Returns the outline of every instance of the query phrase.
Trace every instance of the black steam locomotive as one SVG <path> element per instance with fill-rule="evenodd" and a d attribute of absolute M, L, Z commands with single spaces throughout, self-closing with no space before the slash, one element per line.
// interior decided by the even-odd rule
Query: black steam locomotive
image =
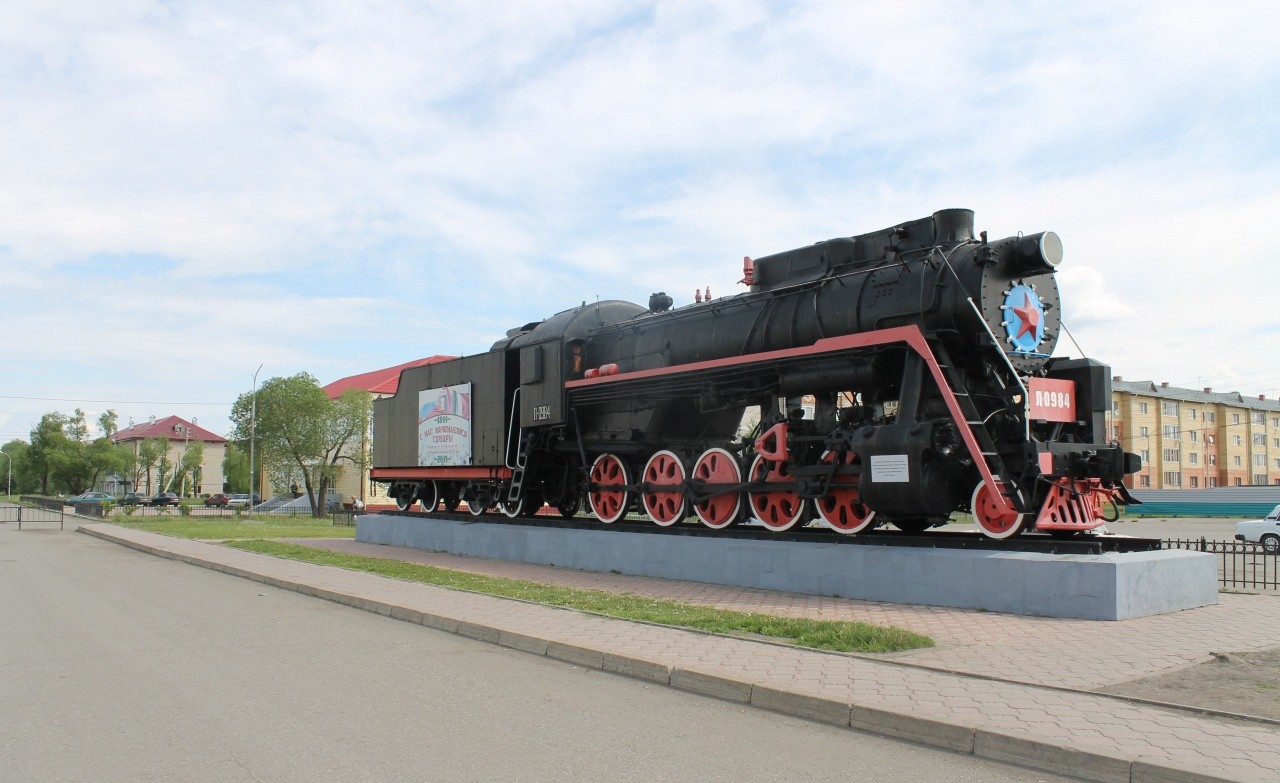
<path fill-rule="evenodd" d="M 1060 302 L 1054 272 L 1062 257 L 1062 243 L 1052 231 L 991 241 L 974 235 L 972 211 L 951 209 L 880 231 L 830 240 L 755 260 L 743 259 L 747 292 L 672 309 L 671 297 L 655 293 L 646 307 L 618 300 L 585 304 L 513 330 L 485 353 L 403 371 L 396 396 L 375 401 L 373 479 L 386 483 L 402 511 L 419 502 L 427 513 L 466 505 L 476 515 L 495 507 L 512 517 L 533 513 L 547 503 L 572 517 L 586 497 L 592 515 L 606 524 L 640 512 L 659 525 L 672 526 L 692 515 L 711 529 L 752 521 L 777 532 L 812 522 L 849 535 L 887 524 L 915 533 L 945 523 L 954 512 L 970 511 L 986 536 L 1004 539 L 1030 528 L 1064 535 L 1097 528 L 1129 497 L 1121 480 L 1141 467 L 1138 457 L 1105 440 L 1110 388 L 1108 367 L 1091 360 L 1051 358 L 1060 330 Z"/>

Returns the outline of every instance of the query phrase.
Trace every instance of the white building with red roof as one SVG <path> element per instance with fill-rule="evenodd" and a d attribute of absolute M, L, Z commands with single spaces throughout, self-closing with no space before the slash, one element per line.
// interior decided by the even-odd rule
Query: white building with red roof
<path fill-rule="evenodd" d="M 130 445 L 136 458 L 141 444 L 149 438 L 164 438 L 169 442 L 168 459 L 175 466 L 180 465 L 184 452 L 191 443 L 198 443 L 202 449 L 202 462 L 192 486 L 160 486 L 154 466 L 143 474 L 135 477 L 130 469 L 124 490 L 144 494 L 153 494 L 164 491 L 174 492 L 180 495 L 193 496 L 222 492 L 224 487 L 223 464 L 228 440 L 180 417 L 169 416 L 130 426 L 116 432 L 112 437 L 112 442 Z"/>

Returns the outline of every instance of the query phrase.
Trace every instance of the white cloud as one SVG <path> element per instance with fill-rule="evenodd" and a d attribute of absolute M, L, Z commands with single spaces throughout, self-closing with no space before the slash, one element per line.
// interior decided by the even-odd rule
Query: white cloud
<path fill-rule="evenodd" d="M 1128 377 L 1233 378 L 1256 394 L 1280 383 L 1265 371 L 1280 351 L 1269 224 L 1279 208 L 1276 95 L 1280 53 L 1270 40 L 1280 12 L 1259 3 L 893 4 L 718 2 L 375 3 L 375 5 L 121 2 L 10 4 L 0 37 L 0 147 L 17 153 L 0 157 L 0 258 L 7 267 L 0 305 L 42 326 L 0 348 L 0 358 L 26 371 L 3 394 L 176 402 L 234 399 L 260 361 L 272 375 L 308 370 L 325 380 L 427 354 L 480 351 L 509 328 L 595 297 L 644 299 L 659 289 L 686 303 L 695 287 L 733 294 L 743 255 L 761 256 L 829 237 L 866 232 L 953 206 L 968 206 L 992 236 L 1054 229 L 1068 248 L 1060 276 L 1069 324 L 1084 347 Z M 60 402 L 0 400 L 1 438 L 10 436 Z M 120 373 L 115 359 L 145 362 L 145 372 Z"/>

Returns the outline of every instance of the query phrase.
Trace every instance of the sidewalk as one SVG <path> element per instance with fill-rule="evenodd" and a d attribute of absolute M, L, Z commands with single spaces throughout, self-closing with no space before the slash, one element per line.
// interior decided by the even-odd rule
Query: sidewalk
<path fill-rule="evenodd" d="M 348 539 L 297 539 L 289 542 L 311 547 L 424 564 L 452 570 L 579 588 L 621 592 L 731 610 L 816 619 L 850 620 L 902 627 L 931 636 L 938 646 L 873 658 L 985 677 L 1088 691 L 1205 662 L 1216 652 L 1244 652 L 1280 647 L 1280 595 L 1219 594 L 1219 605 L 1117 622 L 1020 616 L 952 608 L 884 603 L 628 575 L 599 573 L 364 543 Z"/>
<path fill-rule="evenodd" d="M 1202 642 L 1237 651 L 1277 645 L 1276 598 L 1222 595 L 1225 605 L 1178 613 L 1173 628 L 1152 618 L 1111 623 L 1033 619 L 797 596 L 672 582 L 662 596 L 768 612 L 795 612 L 802 602 L 805 615 L 893 623 L 936 636 L 943 648 L 893 658 L 930 669 L 634 623 L 249 553 L 212 544 L 135 531 L 108 524 L 82 524 L 81 531 L 134 548 L 509 647 L 777 711 L 1090 780 L 1123 782 L 1273 781 L 1280 772 L 1280 727 L 1174 711 L 1061 688 L 1086 687 L 1130 678 L 1105 661 L 1089 663 L 1111 652 L 1105 644 L 1131 647 L 1120 668 L 1137 671 L 1197 661 Z M 506 576 L 538 567 L 377 546 L 378 555 L 431 562 Z M 547 574 L 521 577 L 607 589 L 611 583 L 641 594 L 660 589 L 663 581 L 547 569 Z M 1006 680 L 977 679 L 958 672 L 966 668 Z M 346 551 L 372 546 L 344 541 Z M 704 598 L 722 591 L 716 602 Z"/>

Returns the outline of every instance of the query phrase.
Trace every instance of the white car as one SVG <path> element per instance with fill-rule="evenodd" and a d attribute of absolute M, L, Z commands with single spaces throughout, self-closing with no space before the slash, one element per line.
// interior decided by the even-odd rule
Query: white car
<path fill-rule="evenodd" d="M 226 505 L 230 508 L 246 508 L 250 506 L 249 494 L 245 493 L 231 495 Z"/>
<path fill-rule="evenodd" d="M 1260 543 L 1264 551 L 1271 553 L 1280 553 L 1280 505 L 1278 505 L 1264 518 L 1260 520 L 1243 521 L 1238 523 L 1235 538 L 1242 541 Z"/>

